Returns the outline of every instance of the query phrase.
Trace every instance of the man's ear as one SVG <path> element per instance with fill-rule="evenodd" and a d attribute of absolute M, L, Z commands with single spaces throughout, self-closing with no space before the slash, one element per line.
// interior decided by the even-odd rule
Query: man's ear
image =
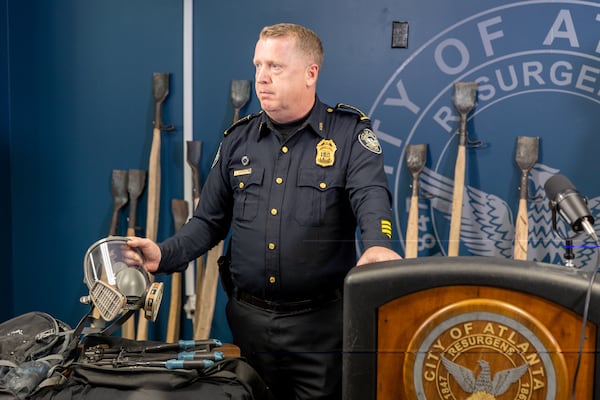
<path fill-rule="evenodd" d="M 310 64 L 306 69 L 306 75 L 307 85 L 311 86 L 316 84 L 318 78 L 319 70 L 319 66 L 316 64 Z"/>

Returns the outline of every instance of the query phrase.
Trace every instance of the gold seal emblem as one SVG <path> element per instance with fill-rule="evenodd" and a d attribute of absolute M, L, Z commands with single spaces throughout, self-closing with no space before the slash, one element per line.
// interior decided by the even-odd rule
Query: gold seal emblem
<path fill-rule="evenodd" d="M 557 394 L 560 390 L 554 383 L 558 374 L 566 374 L 566 364 L 551 334 L 533 316 L 502 301 L 491 299 L 469 299 L 454 303 L 436 312 L 418 329 L 409 346 L 409 355 L 405 361 L 414 366 L 405 372 L 405 383 L 417 393 L 427 393 L 427 398 L 479 400 L 507 399 L 516 400 L 549 399 L 562 398 Z"/>
<path fill-rule="evenodd" d="M 335 151 L 338 149 L 333 140 L 329 139 L 323 139 L 316 145 L 316 164 L 322 167 L 329 167 L 334 165 L 335 159 Z"/>

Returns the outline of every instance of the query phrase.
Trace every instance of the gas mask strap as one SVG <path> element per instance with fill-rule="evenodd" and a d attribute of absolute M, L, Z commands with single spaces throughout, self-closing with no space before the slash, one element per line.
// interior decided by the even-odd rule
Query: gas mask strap
<path fill-rule="evenodd" d="M 116 320 L 110 325 L 105 328 L 99 332 L 101 334 L 110 336 L 111 335 L 133 314 L 138 310 L 126 310 L 128 311 L 124 313 Z"/>
<path fill-rule="evenodd" d="M 94 319 L 92 313 L 94 306 L 92 305 L 88 311 L 81 319 L 73 330 L 73 331 L 68 348 L 70 352 L 74 351 L 77 347 L 80 341 L 80 337 L 84 332 L 86 324 L 90 321 Z"/>

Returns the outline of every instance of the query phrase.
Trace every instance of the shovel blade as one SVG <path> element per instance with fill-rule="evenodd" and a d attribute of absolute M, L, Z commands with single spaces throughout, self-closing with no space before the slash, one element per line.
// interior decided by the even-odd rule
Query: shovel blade
<path fill-rule="evenodd" d="M 406 160 L 407 166 L 413 178 L 419 175 L 426 164 L 427 152 L 427 144 L 408 144 L 406 148 Z"/>
<path fill-rule="evenodd" d="M 198 164 L 200 163 L 201 157 L 201 150 L 202 142 L 197 140 L 186 141 L 187 149 L 186 155 L 187 157 L 187 161 L 188 165 L 192 168 L 198 168 Z"/>
<path fill-rule="evenodd" d="M 231 83 L 230 96 L 232 105 L 236 108 L 242 108 L 248 101 L 250 96 L 251 84 L 251 80 L 232 80 Z"/>
<path fill-rule="evenodd" d="M 132 199 L 136 199 L 140 196 L 143 191 L 145 184 L 146 172 L 145 170 L 131 169 L 128 172 L 128 191 L 129 195 Z"/>
<path fill-rule="evenodd" d="M 174 221 L 174 228 L 177 232 L 186 222 L 188 217 L 189 209 L 187 200 L 177 199 L 172 199 L 171 204 L 172 213 Z"/>
<path fill-rule="evenodd" d="M 118 215 L 120 210 L 128 201 L 128 170 L 112 170 L 112 188 L 113 206 L 113 210 L 109 232 L 109 236 L 113 236 L 116 235 L 118 224 Z"/>
<path fill-rule="evenodd" d="M 165 99 L 169 93 L 169 73 L 164 73 L 155 72 L 153 75 L 153 95 L 155 102 L 162 103 Z"/>
<path fill-rule="evenodd" d="M 517 139 L 515 158 L 516 162 L 520 169 L 526 171 L 532 168 L 536 163 L 538 159 L 539 147 L 539 137 L 519 136 Z"/>
<path fill-rule="evenodd" d="M 477 88 L 478 85 L 477 82 L 456 82 L 454 85 L 454 96 L 453 100 L 456 110 L 461 114 L 467 114 L 474 108 Z"/>
<path fill-rule="evenodd" d="M 126 204 L 128 200 L 128 170 L 112 170 L 112 192 L 115 208 L 120 208 Z"/>

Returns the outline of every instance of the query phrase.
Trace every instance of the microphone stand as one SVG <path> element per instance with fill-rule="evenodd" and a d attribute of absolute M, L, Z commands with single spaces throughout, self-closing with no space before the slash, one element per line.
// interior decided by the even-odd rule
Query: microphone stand
<path fill-rule="evenodd" d="M 573 239 L 579 235 L 576 235 L 571 237 L 567 237 L 561 233 L 557 226 L 556 207 L 550 206 L 552 213 L 552 228 L 556 235 L 560 238 L 565 241 L 565 247 L 564 245 L 565 253 L 563 254 L 564 262 L 564 266 L 575 269 L 575 255 L 573 249 Z"/>
<path fill-rule="evenodd" d="M 564 264 L 566 267 L 573 268 L 575 267 L 574 261 L 575 257 L 573 249 L 573 240 L 572 238 L 568 238 L 566 239 L 565 240 L 565 252 L 563 256 L 565 261 L 564 260 Z"/>
<path fill-rule="evenodd" d="M 589 272 L 589 282 L 585 300 L 580 334 L 579 347 L 577 353 L 577 359 L 573 376 L 573 382 L 571 390 L 571 400 L 575 400 L 577 383 L 583 350 L 583 344 L 585 341 L 585 329 L 588 321 L 589 307 L 590 306 L 592 290 L 597 272 L 600 271 L 600 243 L 595 235 L 591 235 L 594 241 L 597 259 L 595 266 L 583 268 L 578 271 L 585 273 Z M 570 267 L 574 267 L 573 239 L 579 235 L 576 234 L 572 237 L 566 237 L 559 232 L 556 223 L 556 208 L 551 205 L 552 215 L 552 227 L 554 231 L 559 237 L 565 241 L 565 251 L 564 256 L 565 262 L 565 266 Z"/>

